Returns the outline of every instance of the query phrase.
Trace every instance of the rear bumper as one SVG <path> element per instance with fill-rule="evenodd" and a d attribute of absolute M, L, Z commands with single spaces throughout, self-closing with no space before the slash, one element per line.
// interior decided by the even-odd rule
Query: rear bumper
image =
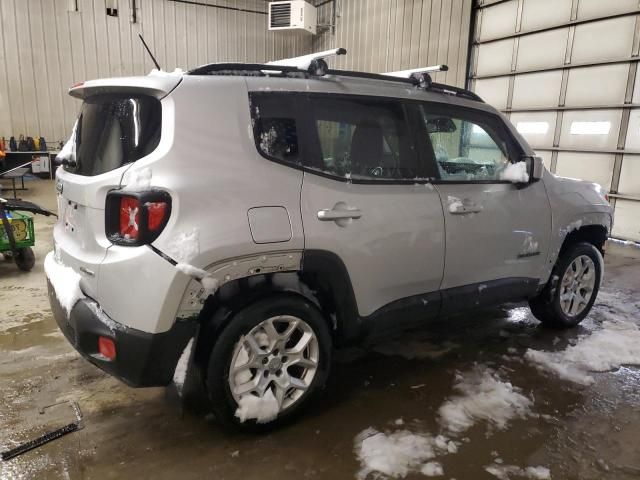
<path fill-rule="evenodd" d="M 153 334 L 126 327 L 114 321 L 100 311 L 98 303 L 88 298 L 80 299 L 72 309 L 68 318 L 61 306 L 51 284 L 48 280 L 48 294 L 51 307 L 57 324 L 67 339 L 80 354 L 93 364 L 132 387 L 166 386 L 171 382 L 178 360 L 189 340 L 196 333 L 196 323 L 192 321 L 178 321 L 166 332 Z M 112 338 L 116 346 L 116 357 L 114 361 L 110 361 L 100 355 L 98 349 L 98 340 L 100 336 Z"/>

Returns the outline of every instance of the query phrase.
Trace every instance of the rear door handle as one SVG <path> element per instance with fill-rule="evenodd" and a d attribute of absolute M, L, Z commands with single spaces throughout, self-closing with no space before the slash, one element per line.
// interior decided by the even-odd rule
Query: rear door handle
<path fill-rule="evenodd" d="M 450 213 L 458 215 L 465 214 L 476 213 L 480 213 L 483 209 L 483 206 L 468 202 L 464 201 L 463 200 L 462 204 L 455 204 L 454 208 L 450 208 Z"/>
<path fill-rule="evenodd" d="M 361 218 L 362 214 L 361 210 L 355 209 L 324 209 L 317 212 L 317 216 L 318 220 L 323 221 L 333 221 L 351 219 L 357 219 Z"/>

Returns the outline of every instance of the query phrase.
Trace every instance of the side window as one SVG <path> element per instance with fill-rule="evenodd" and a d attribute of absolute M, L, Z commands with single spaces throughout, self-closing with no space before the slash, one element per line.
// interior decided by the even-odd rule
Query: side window
<path fill-rule="evenodd" d="M 295 97 L 273 94 L 251 94 L 250 99 L 252 120 L 256 145 L 259 151 L 268 158 L 283 162 L 297 164 L 301 163 L 298 144 L 298 124 L 295 106 Z"/>
<path fill-rule="evenodd" d="M 393 100 L 350 97 L 339 98 L 327 96 L 310 96 L 311 116 L 310 126 L 317 136 L 317 150 L 307 166 L 331 175 L 356 180 L 400 180 L 415 179 L 419 174 L 415 152 L 411 145 L 411 140 L 402 104 Z"/>
<path fill-rule="evenodd" d="M 434 152 L 440 176 L 443 181 L 500 180 L 500 175 L 509 162 L 508 145 L 496 132 L 487 121 L 474 114 L 466 118 L 432 112 L 428 106 L 421 105 L 422 113 L 426 130 Z"/>

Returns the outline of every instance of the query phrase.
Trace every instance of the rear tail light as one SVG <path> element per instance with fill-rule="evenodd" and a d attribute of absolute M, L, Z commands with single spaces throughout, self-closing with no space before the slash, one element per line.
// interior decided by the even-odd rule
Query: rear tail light
<path fill-rule="evenodd" d="M 105 217 L 105 228 L 107 238 L 113 243 L 118 245 L 135 246 L 152 243 L 165 227 L 171 213 L 171 197 L 166 192 L 158 191 L 142 192 L 138 193 L 114 191 L 109 193 L 106 200 Z"/>
<path fill-rule="evenodd" d="M 116 348 L 115 343 L 112 338 L 100 336 L 98 339 L 98 349 L 100 354 L 104 357 L 110 361 L 114 361 L 116 358 Z"/>

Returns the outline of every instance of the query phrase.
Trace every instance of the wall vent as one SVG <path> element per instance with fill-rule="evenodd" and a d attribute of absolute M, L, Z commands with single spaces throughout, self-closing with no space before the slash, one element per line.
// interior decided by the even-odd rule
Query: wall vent
<path fill-rule="evenodd" d="M 316 7 L 305 1 L 301 0 L 295 0 L 291 1 L 284 1 L 270 2 L 268 8 L 268 29 L 272 31 L 304 31 L 312 34 L 316 34 L 317 26 L 317 16 Z"/>

